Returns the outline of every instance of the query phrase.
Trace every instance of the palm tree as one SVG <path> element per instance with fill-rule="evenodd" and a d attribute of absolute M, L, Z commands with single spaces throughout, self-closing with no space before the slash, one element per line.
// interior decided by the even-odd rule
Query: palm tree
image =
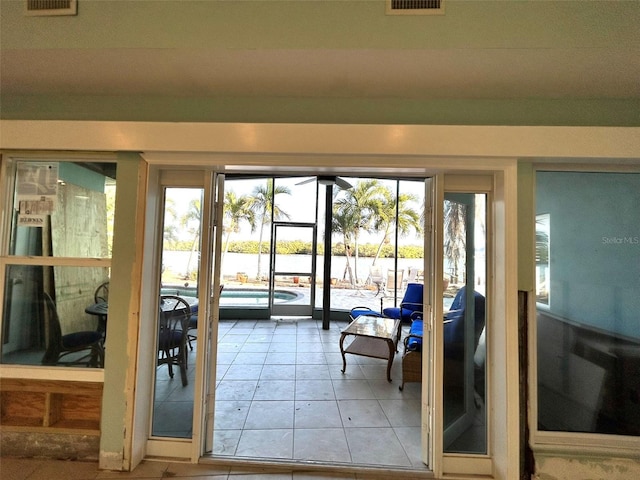
<path fill-rule="evenodd" d="M 175 206 L 175 201 L 171 198 L 167 198 L 165 204 L 165 214 L 163 230 L 163 239 L 166 250 L 168 246 L 175 247 L 178 238 L 176 222 L 177 214 Z"/>
<path fill-rule="evenodd" d="M 536 244 L 535 251 L 536 273 L 536 301 L 543 303 L 548 304 L 548 298 L 549 280 L 548 276 L 550 259 L 549 256 L 549 218 L 548 214 L 537 215 L 536 222 Z"/>
<path fill-rule="evenodd" d="M 348 227 L 352 230 L 348 233 L 349 238 L 353 239 L 354 247 L 354 264 L 355 280 L 357 283 L 358 275 L 359 239 L 361 233 L 375 231 L 374 222 L 384 203 L 385 199 L 389 194 L 388 189 L 376 179 L 368 179 L 358 182 L 353 188 L 346 190 L 342 190 L 342 196 L 335 201 L 334 206 L 334 214 L 346 218 L 350 219 Z"/>
<path fill-rule="evenodd" d="M 445 200 L 444 205 L 444 227 L 445 231 L 444 242 L 444 255 L 450 262 L 452 271 L 452 275 L 456 280 L 458 276 L 458 267 L 466 254 L 466 205 L 456 202 Z"/>
<path fill-rule="evenodd" d="M 181 218 L 180 223 L 187 231 L 193 235 L 193 238 L 189 258 L 186 266 L 185 279 L 190 278 L 190 270 L 189 270 L 193 255 L 198 245 L 199 240 L 201 216 L 201 198 L 196 198 L 189 201 L 186 213 Z M 194 223 L 195 221 L 195 226 L 189 226 Z"/>
<path fill-rule="evenodd" d="M 345 272 L 348 273 L 349 281 L 352 286 L 355 284 L 353 273 L 350 262 L 350 256 L 349 251 L 352 240 L 353 240 L 352 235 L 356 229 L 357 217 L 354 213 L 354 209 L 340 208 L 335 203 L 333 207 L 331 233 L 341 234 L 343 239 L 343 244 L 345 251 L 346 263 Z M 331 252 L 325 252 L 325 254 L 331 255 Z"/>
<path fill-rule="evenodd" d="M 221 262 L 228 251 L 231 233 L 239 233 L 242 222 L 247 222 L 251 229 L 251 233 L 255 232 L 256 226 L 256 220 L 254 212 L 252 209 L 252 198 L 246 195 L 238 197 L 232 189 L 225 192 L 223 220 L 223 232 L 225 235 L 224 245 Z"/>
<path fill-rule="evenodd" d="M 283 186 L 279 186 L 274 189 L 274 183 L 273 179 L 267 179 L 266 185 L 257 185 L 253 191 L 251 197 L 251 207 L 257 218 L 260 219 L 260 228 L 258 248 L 258 260 L 257 273 L 256 277 L 258 280 L 262 278 L 261 269 L 261 263 L 263 236 L 264 226 L 269 224 L 273 221 L 285 218 L 289 220 L 290 216 L 274 203 L 276 195 L 284 194 L 291 195 L 290 188 Z"/>
<path fill-rule="evenodd" d="M 375 231 L 384 231 L 383 238 L 378 247 L 373 262 L 374 266 L 381 252 L 383 245 L 390 242 L 391 235 L 396 228 L 400 237 L 406 237 L 413 229 L 418 235 L 422 233 L 421 215 L 411 207 L 410 202 L 418 202 L 418 198 L 415 194 L 401 193 L 397 198 L 390 193 L 386 197 L 375 217 L 374 224 Z"/>

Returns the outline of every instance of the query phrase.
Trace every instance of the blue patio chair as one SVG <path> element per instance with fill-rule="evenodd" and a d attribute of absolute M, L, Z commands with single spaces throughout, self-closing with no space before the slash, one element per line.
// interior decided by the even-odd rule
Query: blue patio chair
<path fill-rule="evenodd" d="M 404 351 L 402 357 L 402 382 L 398 389 L 402 391 L 405 383 L 414 382 L 421 382 L 422 378 L 422 354 L 423 328 L 423 312 L 416 311 L 411 314 L 411 324 L 408 335 L 404 339 Z"/>
<path fill-rule="evenodd" d="M 359 306 L 353 307 L 350 311 L 350 320 L 354 320 L 358 317 L 364 315 L 382 317 L 384 316 L 379 312 L 374 310 L 369 307 L 365 306 Z"/>
<path fill-rule="evenodd" d="M 466 290 L 464 286 L 459 290 L 449 311 L 444 315 L 444 368 L 447 373 L 445 377 L 445 388 L 450 387 L 456 389 L 463 385 L 465 380 L 465 359 L 467 355 L 465 351 L 465 331 Z M 481 335 L 485 327 L 485 297 L 474 290 L 474 328 L 473 351 L 470 353 L 473 357 L 478 348 Z M 484 356 L 479 363 L 474 361 L 474 388 L 480 397 L 484 399 Z"/>
<path fill-rule="evenodd" d="M 458 291 L 449 311 L 444 314 L 444 359 L 447 378 L 460 383 L 464 369 L 465 325 L 466 291 L 464 286 Z M 404 340 L 404 350 L 402 362 L 402 369 L 403 375 L 400 390 L 409 382 L 420 382 L 422 377 L 422 361 L 421 356 L 423 333 L 423 314 L 419 311 L 410 313 L 411 323 L 409 333 Z M 479 293 L 474 291 L 474 351 L 478 348 L 481 334 L 485 327 L 485 297 Z M 475 383 L 476 389 L 482 397 L 484 387 L 478 388 L 480 380 L 484 380 L 484 356 L 481 362 L 475 362 Z"/>
<path fill-rule="evenodd" d="M 449 312 L 445 313 L 444 318 L 445 325 L 444 330 L 445 357 L 453 358 L 460 355 L 464 348 L 464 336 L 465 328 L 464 323 L 466 303 L 466 287 L 462 287 L 458 292 L 450 308 Z M 485 325 L 485 297 L 478 292 L 474 291 L 474 345 L 477 346 L 482 331 Z"/>
<path fill-rule="evenodd" d="M 402 323 L 410 323 L 412 313 L 418 311 L 423 311 L 423 284 L 419 283 L 409 283 L 406 288 L 402 301 L 398 307 L 388 307 L 383 309 L 382 312 L 383 316 L 396 319 L 400 319 Z"/>

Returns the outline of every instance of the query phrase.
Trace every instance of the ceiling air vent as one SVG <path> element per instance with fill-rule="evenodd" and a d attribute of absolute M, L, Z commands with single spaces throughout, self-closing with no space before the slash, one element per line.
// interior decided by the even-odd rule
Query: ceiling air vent
<path fill-rule="evenodd" d="M 389 15 L 439 15 L 444 14 L 444 0 L 387 0 L 386 5 L 386 13 Z"/>
<path fill-rule="evenodd" d="M 66 15 L 77 15 L 77 0 L 26 0 L 26 5 L 25 14 L 31 16 L 43 16 Z"/>

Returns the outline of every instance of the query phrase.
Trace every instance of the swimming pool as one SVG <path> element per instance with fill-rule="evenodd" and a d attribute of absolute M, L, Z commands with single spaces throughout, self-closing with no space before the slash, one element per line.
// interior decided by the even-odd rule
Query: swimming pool
<path fill-rule="evenodd" d="M 241 288 L 225 287 L 222 291 L 220 298 L 220 307 L 233 307 L 250 306 L 267 307 L 269 300 L 269 291 L 265 288 Z M 274 302 L 278 304 L 286 303 L 294 301 L 303 297 L 303 294 L 289 290 L 279 289 L 274 290 Z M 198 296 L 195 287 L 176 286 L 166 285 L 161 289 L 161 293 L 190 296 Z"/>
<path fill-rule="evenodd" d="M 225 287 L 222 292 L 220 298 L 220 307 L 239 306 L 267 306 L 269 301 L 269 292 L 267 289 L 251 288 L 229 288 Z M 292 291 L 278 289 L 274 291 L 274 303 L 287 303 L 296 300 L 303 295 Z"/>

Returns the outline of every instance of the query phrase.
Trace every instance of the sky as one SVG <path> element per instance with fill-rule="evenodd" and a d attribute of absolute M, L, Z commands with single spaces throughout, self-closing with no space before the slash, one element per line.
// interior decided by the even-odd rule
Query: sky
<path fill-rule="evenodd" d="M 276 200 L 276 205 L 280 206 L 290 217 L 289 221 L 315 223 L 316 195 L 316 182 L 312 181 L 305 183 L 306 180 L 313 180 L 315 177 L 303 177 L 301 178 L 290 178 L 276 179 L 276 187 L 280 185 L 288 187 L 292 195 L 277 195 Z M 227 180 L 225 184 L 225 190 L 233 190 L 239 196 L 244 194 L 250 195 L 256 185 L 263 183 L 265 179 L 237 180 Z M 419 181 L 402 183 L 403 191 L 414 194 L 421 200 L 424 196 L 424 183 Z M 378 243 L 381 239 L 381 234 L 371 236 L 365 233 L 360 240 L 365 243 L 370 242 Z M 321 199 L 319 207 L 319 218 L 323 219 L 324 209 L 324 186 L 319 186 Z M 252 238 L 249 228 L 245 228 L 238 235 L 233 237 L 236 240 Z M 420 240 L 412 236 L 402 243 L 419 244 Z M 342 177 L 353 185 L 362 179 L 349 177 Z M 388 184 L 395 190 L 395 181 L 381 180 Z M 322 219 L 318 226 L 319 234 L 323 233 Z M 420 213 L 421 201 L 414 206 Z M 257 232 L 253 237 L 257 238 Z"/>

